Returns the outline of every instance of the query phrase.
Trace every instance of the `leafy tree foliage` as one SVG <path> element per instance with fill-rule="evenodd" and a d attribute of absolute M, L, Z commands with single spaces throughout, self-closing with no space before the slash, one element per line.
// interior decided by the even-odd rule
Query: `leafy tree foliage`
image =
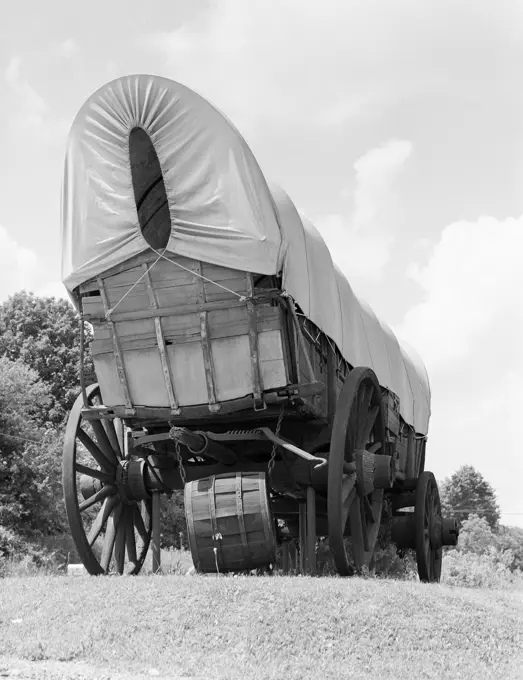
<path fill-rule="evenodd" d="M 521 558 L 523 550 L 522 532 L 518 539 L 517 534 L 507 534 L 506 527 L 499 531 L 493 531 L 486 518 L 471 514 L 462 524 L 457 548 L 458 552 L 490 557 L 494 564 L 500 564 L 509 570 L 514 571 L 521 568 Z"/>
<path fill-rule="evenodd" d="M 474 514 L 470 514 L 468 518 L 462 522 L 457 549 L 462 552 L 468 553 L 483 554 L 487 554 L 492 547 L 496 547 L 496 538 L 491 527 L 485 517 L 480 517 Z"/>
<path fill-rule="evenodd" d="M 58 439 L 56 431 L 43 429 L 39 424 L 52 399 L 51 388 L 40 380 L 36 372 L 19 361 L 14 362 L 4 357 L 0 359 L 0 525 L 4 531 L 13 531 L 20 535 L 29 535 L 33 532 L 50 533 L 62 526 L 62 515 L 58 504 L 61 499 L 56 493 L 59 476 L 56 461 L 61 461 L 57 453 Z"/>
<path fill-rule="evenodd" d="M 64 421 L 79 391 L 79 325 L 77 312 L 68 301 L 54 298 L 41 298 L 24 291 L 16 294 L 0 305 L 0 356 L 13 361 L 19 360 L 35 371 L 43 383 L 49 387 L 49 398 L 46 408 L 39 419 L 40 423 L 60 424 Z M 88 384 L 94 381 L 94 372 L 88 351 L 85 365 Z M 86 323 L 85 327 L 87 346 L 92 338 L 90 330 Z"/>
<path fill-rule="evenodd" d="M 440 493 L 443 515 L 454 515 L 461 525 L 472 513 L 484 518 L 492 528 L 498 525 L 500 513 L 494 489 L 472 465 L 464 465 L 441 484 Z"/>
<path fill-rule="evenodd" d="M 523 528 L 506 526 L 501 525 L 496 536 L 497 542 L 501 550 L 506 551 L 510 550 L 514 556 L 514 567 L 522 571 L 523 571 Z"/>
<path fill-rule="evenodd" d="M 178 548 L 182 545 L 188 548 L 187 528 L 185 516 L 184 505 L 183 491 L 175 491 L 170 498 L 166 497 L 162 497 L 161 513 L 161 522 L 162 530 L 161 541 L 162 547 L 169 548 L 173 547 Z"/>

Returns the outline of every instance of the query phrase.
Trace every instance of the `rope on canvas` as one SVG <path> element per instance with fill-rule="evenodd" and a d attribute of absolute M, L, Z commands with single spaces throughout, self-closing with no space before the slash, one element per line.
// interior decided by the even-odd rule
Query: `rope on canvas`
<path fill-rule="evenodd" d="M 149 246 L 152 251 L 158 255 L 158 256 L 151 266 L 147 268 L 137 280 L 126 292 L 118 302 L 110 309 L 108 309 L 105 315 L 106 321 L 121 303 L 152 269 L 158 263 L 161 258 L 196 276 L 214 285 L 239 298 L 239 300 L 243 302 L 247 301 L 247 296 L 239 294 L 238 292 L 234 291 L 223 285 L 204 276 L 198 272 L 196 272 L 167 257 L 161 252 L 158 251 L 151 246 Z"/>
<path fill-rule="evenodd" d="M 153 268 L 161 258 L 161 254 L 151 266 L 145 270 L 135 283 L 130 287 L 122 297 L 112 308 L 108 309 L 105 315 L 106 320 L 109 320 L 109 317 L 127 296 L 141 281 Z"/>
<path fill-rule="evenodd" d="M 241 301 L 245 301 L 248 299 L 247 296 L 239 294 L 239 293 L 230 289 L 223 285 L 212 280 L 193 270 L 183 266 L 180 263 L 170 259 L 163 254 L 158 251 L 151 246 L 149 246 L 153 252 L 159 255 L 159 257 L 200 278 L 238 297 Z"/>

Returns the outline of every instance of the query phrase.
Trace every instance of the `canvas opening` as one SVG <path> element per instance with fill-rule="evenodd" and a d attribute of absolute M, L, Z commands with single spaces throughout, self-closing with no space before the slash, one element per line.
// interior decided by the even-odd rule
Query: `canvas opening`
<path fill-rule="evenodd" d="M 165 248 L 168 243 L 171 231 L 171 222 L 166 192 L 159 160 L 149 135 L 141 128 L 136 127 L 131 130 L 129 138 L 129 147 L 132 181 L 139 222 L 142 234 L 149 245 L 157 250 Z"/>

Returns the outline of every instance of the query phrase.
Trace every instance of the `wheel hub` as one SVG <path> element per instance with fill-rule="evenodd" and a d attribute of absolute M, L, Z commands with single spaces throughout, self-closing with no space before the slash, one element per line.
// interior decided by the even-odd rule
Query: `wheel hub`
<path fill-rule="evenodd" d="M 88 500 L 90 498 L 96 493 L 102 489 L 103 483 L 99 480 L 91 477 L 87 475 L 83 474 L 80 478 L 80 491 L 84 500 Z"/>
<path fill-rule="evenodd" d="M 129 503 L 150 498 L 150 494 L 146 487 L 145 478 L 145 461 L 141 459 L 133 459 L 129 460 L 122 460 L 117 468 L 116 475 L 116 484 L 120 496 L 124 502 Z"/>

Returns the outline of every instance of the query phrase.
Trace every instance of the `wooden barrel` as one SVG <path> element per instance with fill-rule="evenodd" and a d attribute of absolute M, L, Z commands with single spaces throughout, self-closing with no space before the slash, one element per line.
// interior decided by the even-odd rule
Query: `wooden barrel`
<path fill-rule="evenodd" d="M 232 472 L 209 477 L 188 483 L 185 487 L 185 509 L 190 546 L 195 568 L 199 573 L 208 573 L 241 571 L 268 566 L 275 563 L 276 547 L 275 532 L 264 473 L 252 472 Z"/>

